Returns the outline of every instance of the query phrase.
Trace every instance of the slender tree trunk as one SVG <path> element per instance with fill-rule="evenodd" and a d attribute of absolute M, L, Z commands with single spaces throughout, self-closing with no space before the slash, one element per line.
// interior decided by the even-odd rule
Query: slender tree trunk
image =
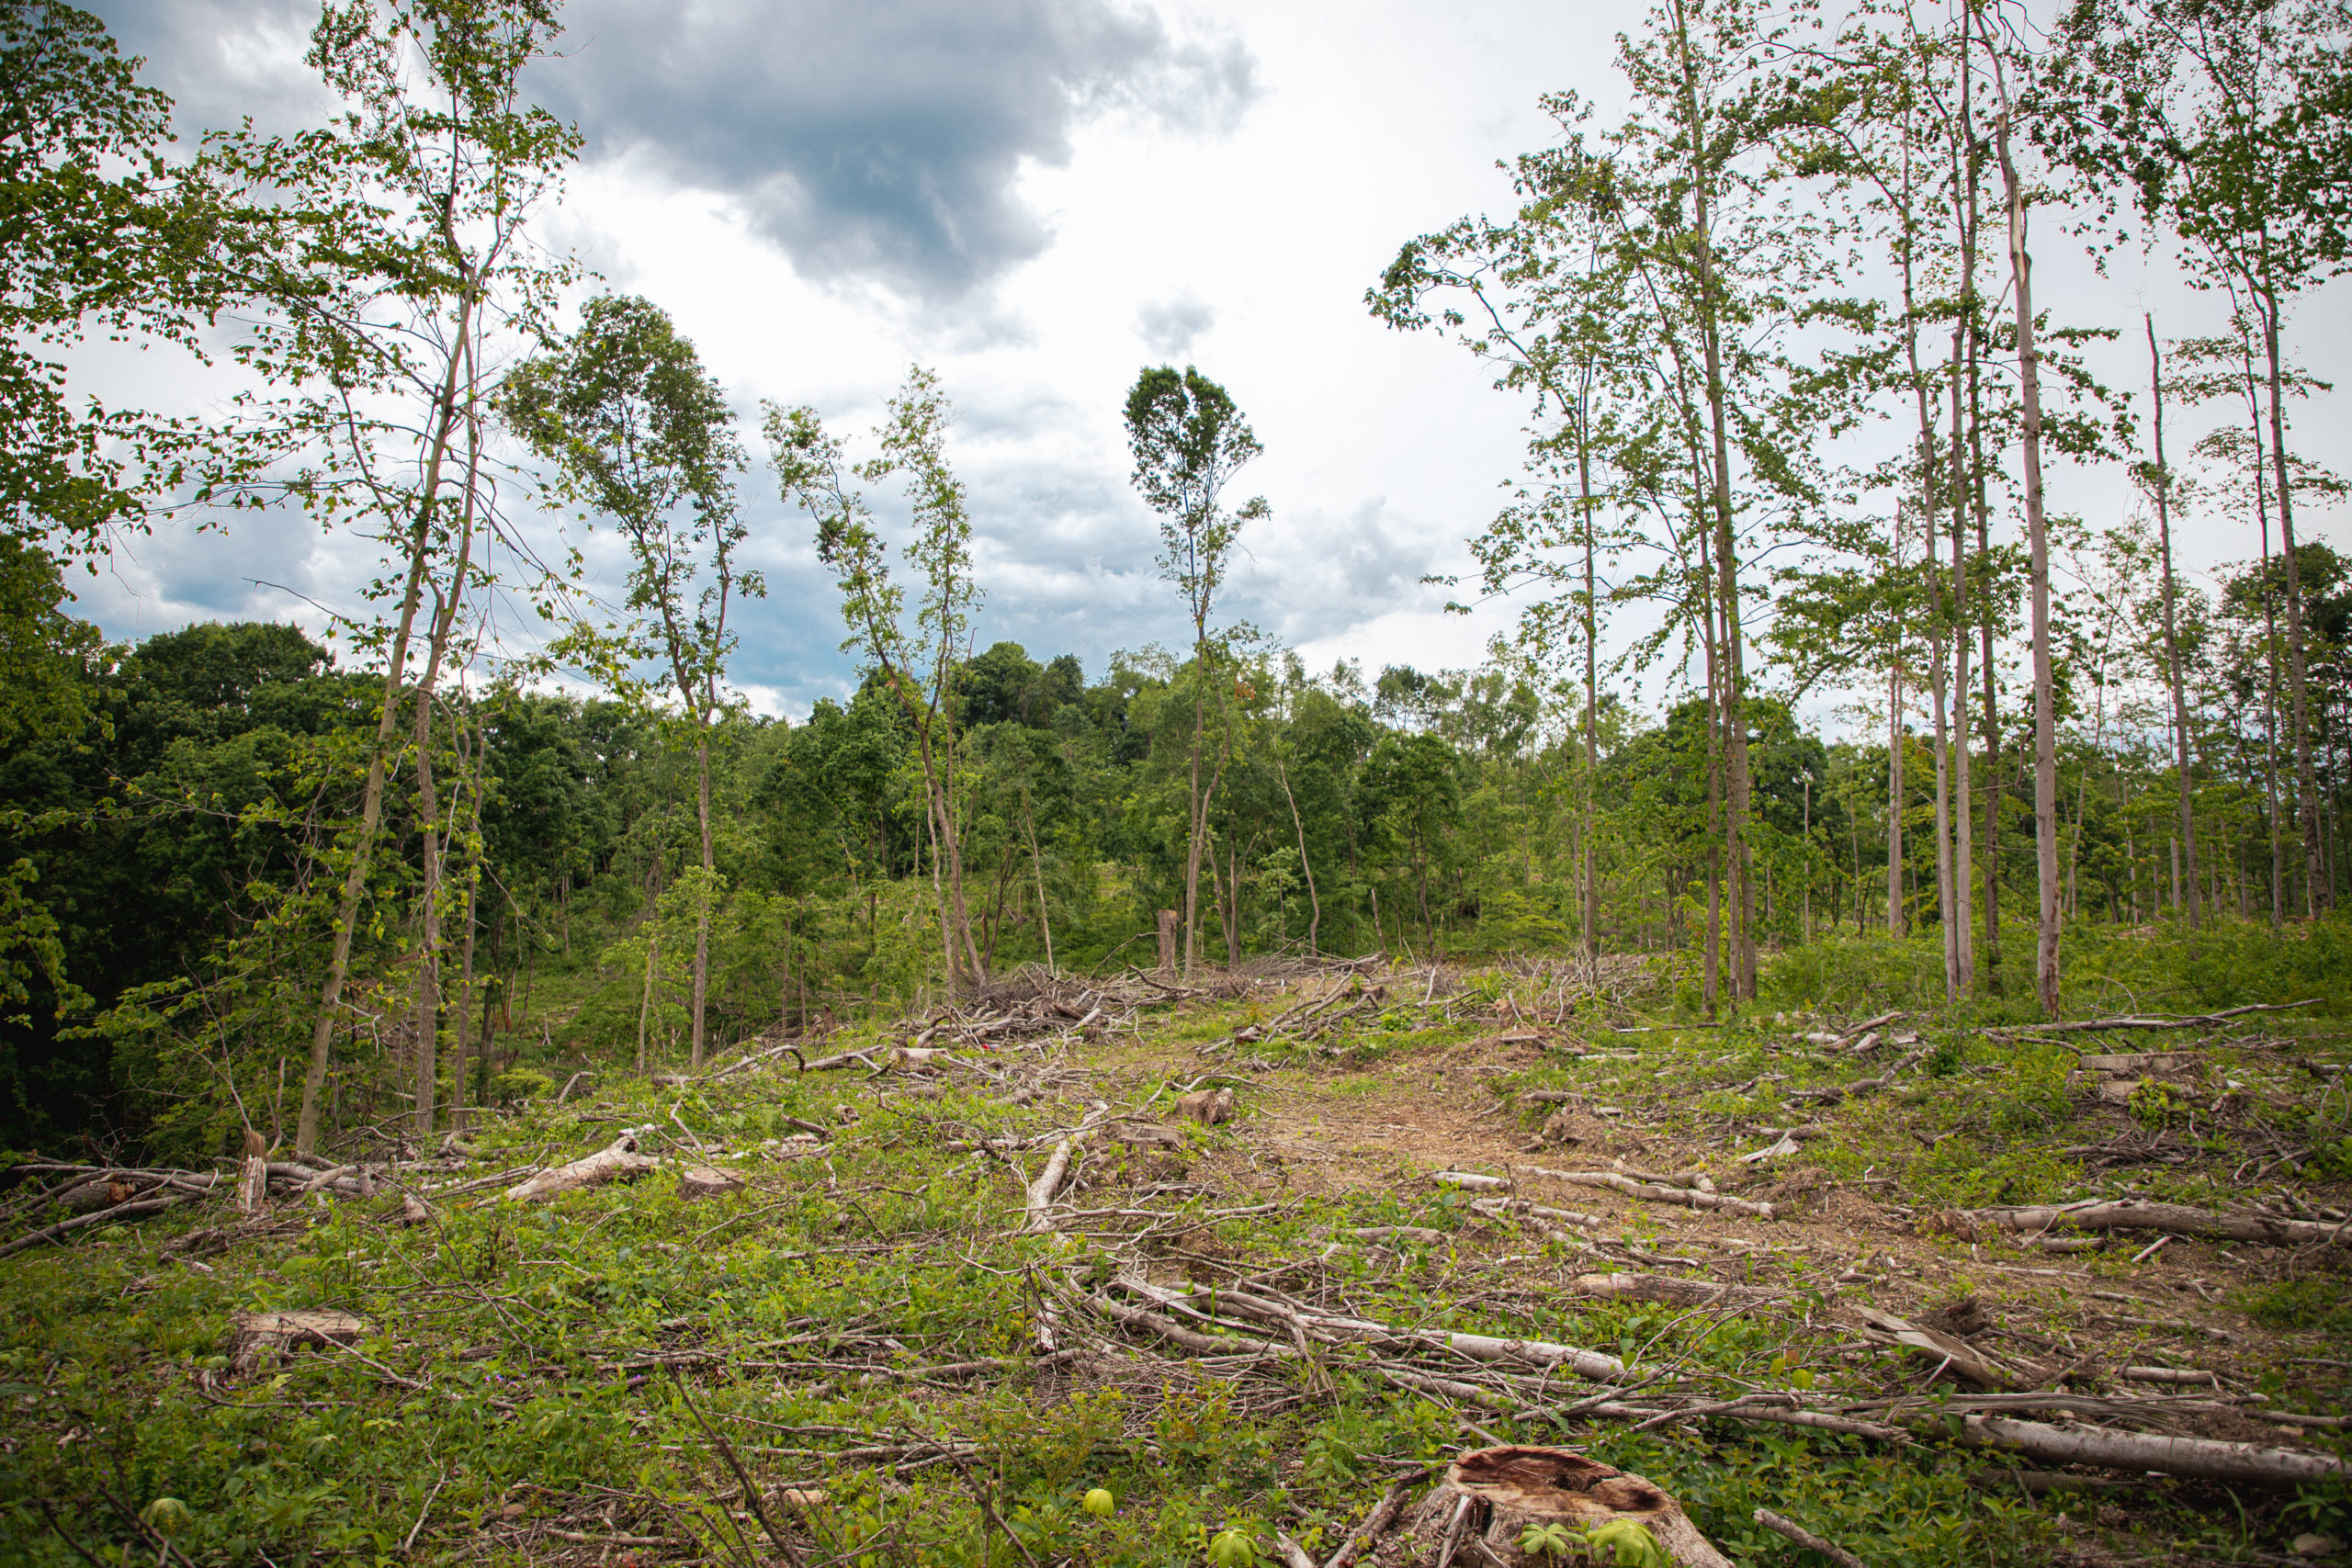
<path fill-rule="evenodd" d="M 705 1062 L 708 985 L 709 944 L 715 893 L 715 845 L 709 737 L 711 714 L 707 710 L 699 715 L 695 750 L 701 878 L 696 903 L 696 933 L 692 990 L 690 1067 L 698 1071 Z"/>
<path fill-rule="evenodd" d="M 1207 810 L 1201 785 L 1201 770 L 1204 742 L 1204 683 L 1207 677 L 1204 631 L 1197 621 L 1194 669 L 1195 694 L 1195 728 L 1191 751 L 1189 783 L 1189 824 L 1183 917 L 1184 926 L 1183 974 L 1189 979 L 1194 969 L 1200 866 L 1204 845 Z"/>
<path fill-rule="evenodd" d="M 2279 829 L 2279 798 L 2278 760 L 2278 636 L 2267 500 L 2268 483 L 2258 460 L 2255 476 L 2261 553 L 2263 604 L 2266 632 L 2265 749 L 2266 830 L 2268 840 L 2270 874 L 2270 921 L 2274 931 L 2283 928 L 2286 882 L 2283 839 Z M 2258 401 L 2254 397 L 2249 366 L 2248 390 L 2257 450 L 2265 447 Z"/>
<path fill-rule="evenodd" d="M 1023 796 L 1024 823 L 1032 852 L 1042 937 L 1049 973 L 1057 972 L 1042 863 L 1042 856 L 1035 832 L 1034 808 L 1024 788 Z"/>
<path fill-rule="evenodd" d="M 659 936 L 658 908 L 649 911 L 648 924 L 655 928 L 649 931 L 647 957 L 643 978 L 639 1021 L 637 1038 L 636 1070 L 640 1077 L 645 1073 L 648 1064 L 648 1039 L 650 1008 L 658 958 Z"/>
<path fill-rule="evenodd" d="M 1905 352 L 1916 401 L 1918 428 L 1922 535 L 1929 599 L 1928 623 L 1931 715 L 1935 751 L 1935 793 L 1933 808 L 1939 925 L 1944 964 L 1947 1001 L 1956 999 L 1963 985 L 1957 930 L 1965 919 L 1964 893 L 1956 898 L 1951 853 L 1952 807 L 1944 636 L 1945 623 L 1939 555 L 1939 512 L 1934 487 L 1941 467 L 1936 449 L 1931 400 L 1928 381 L 1919 361 L 1914 282 L 1910 173 L 1906 157 L 1904 174 L 1903 248 L 1901 265 L 1905 321 Z"/>
<path fill-rule="evenodd" d="M 2003 104 L 1995 130 L 1996 151 L 2004 178 L 2018 360 L 2025 508 L 2030 540 L 2032 655 L 2035 700 L 2035 813 L 2039 902 L 2035 987 L 2045 1015 L 2055 1020 L 2060 1010 L 2060 992 L 2054 671 L 2041 457 L 2042 419 L 2023 188 L 2010 149 L 2012 106 L 1987 20 L 1980 12 L 1975 20 L 1993 64 Z"/>
<path fill-rule="evenodd" d="M 1681 0 L 1675 0 L 1674 16 L 1683 75 L 1687 136 L 1691 153 L 1693 214 L 1692 244 L 1700 296 L 1697 312 L 1704 366 L 1713 457 L 1712 496 L 1724 637 L 1719 660 L 1726 796 L 1723 828 L 1723 860 L 1738 885 L 1730 901 L 1732 990 L 1735 1001 L 1752 996 L 1755 968 L 1751 933 L 1752 889 L 1747 874 L 1746 829 L 1750 813 L 1750 774 L 1744 705 L 1744 676 L 1736 533 L 1731 495 L 1725 386 L 1721 355 L 1718 286 L 1712 247 L 1712 176 L 1703 152 L 1710 139 L 1704 134 L 1694 57 Z"/>
<path fill-rule="evenodd" d="M 1278 750 L 1276 757 L 1278 775 L 1293 817 L 1299 850 L 1303 875 L 1310 899 L 1310 922 L 1307 937 L 1309 957 L 1318 956 L 1319 899 L 1301 818 L 1292 788 L 1288 784 L 1285 768 Z"/>
<path fill-rule="evenodd" d="M 1986 784 L 1984 790 L 1984 944 L 1983 971 L 1988 989 L 1997 993 L 2000 987 L 2000 807 L 2003 795 L 2000 722 L 1997 704 L 1987 473 L 1984 454 L 1981 401 L 1981 337 L 1976 325 L 1971 325 L 1972 350 L 1969 366 L 1971 486 L 1976 533 L 1976 558 L 1985 587 L 1979 622 Z"/>
<path fill-rule="evenodd" d="M 439 808 L 431 733 L 432 707 L 465 590 L 474 531 L 474 501 L 480 457 L 479 430 L 469 416 L 467 465 L 459 550 L 448 592 L 442 597 L 432 623 L 425 668 L 413 694 L 416 799 L 421 837 L 420 937 L 414 1008 L 417 1048 L 414 1118 L 419 1140 L 429 1139 L 435 1128 L 438 1071 L 438 1041 L 442 995 L 440 966 L 442 940 L 441 902 L 445 834 Z"/>
<path fill-rule="evenodd" d="M 1583 522 L 1584 629 L 1585 697 L 1583 718 L 1584 763 L 1582 829 L 1578 854 L 1582 916 L 1582 945 L 1589 974 L 1596 973 L 1599 952 L 1599 902 L 1595 868 L 1594 840 L 1597 830 L 1597 612 L 1594 532 L 1589 460 L 1589 389 L 1579 399 L 1578 422 L 1579 501 Z"/>
<path fill-rule="evenodd" d="M 2283 394 L 2278 296 L 2269 275 L 2268 249 L 2266 236 L 2259 285 L 2268 385 L 2269 443 L 2284 562 L 2290 700 L 2301 827 L 2305 854 L 2305 905 L 2307 917 L 2315 919 L 2333 905 L 2332 886 L 2325 867 L 2318 787 L 2312 745 L 2307 673 L 2306 633 L 2300 580 L 2300 558 L 2295 542 L 2290 460 L 2284 445 Z"/>
<path fill-rule="evenodd" d="M 1950 620 L 1954 664 L 1952 694 L 1954 739 L 1952 790 L 1954 844 L 1951 908 L 1957 989 L 1965 993 L 1977 987 L 1972 907 L 1974 874 L 1973 832 L 1973 812 L 1972 750 L 1968 724 L 1970 653 L 1965 526 L 1970 495 L 1963 438 L 1962 368 L 1970 350 L 1977 263 L 1973 205 L 1963 201 L 1960 213 L 1962 280 L 1961 303 L 1954 319 L 1950 378 L 1952 605 Z"/>
<path fill-rule="evenodd" d="M 2197 930 L 2199 924 L 2198 856 L 2192 789 L 2189 724 L 2177 628 L 2176 588 L 2170 538 L 2170 482 L 2164 445 L 2162 359 L 2153 328 L 2152 313 L 2143 313 L 2151 358 L 2153 431 L 2155 469 L 2154 480 L 2162 577 L 2163 634 L 2174 721 L 2181 844 L 2185 854 L 2185 870 L 2175 873 L 2188 929 Z"/>
<path fill-rule="evenodd" d="M 944 897 L 950 955 L 948 978 L 952 992 L 961 998 L 986 982 L 987 973 L 974 939 L 965 892 L 959 835 L 954 819 L 952 780 L 952 757 L 942 759 L 928 729 L 921 736 L 920 757 L 923 767 L 934 841 L 934 876 L 940 875 L 940 863 L 944 860 Z"/>
<path fill-rule="evenodd" d="M 1885 923 L 1887 935 L 1896 939 L 1905 935 L 1905 927 L 1901 877 L 1905 853 L 1903 826 L 1905 750 L 1902 711 L 1901 644 L 1898 638 L 1889 676 L 1888 716 L 1888 762 L 1887 874 Z"/>
<path fill-rule="evenodd" d="M 387 660 L 382 700 L 363 789 L 361 818 L 339 899 L 327 975 L 322 987 L 298 1120 L 296 1153 L 315 1153 L 320 1094 L 324 1083 L 336 1013 L 348 975 L 351 949 L 381 820 L 390 748 L 397 727 L 410 643 L 433 550 L 432 527 L 440 497 L 442 469 L 458 422 L 458 395 L 468 355 L 452 351 L 435 402 L 422 491 L 407 542 L 409 560 L 401 605 Z M 457 336 L 461 344 L 469 341 L 474 303 L 470 290 L 460 300 Z"/>
<path fill-rule="evenodd" d="M 1715 1018 L 1723 976 L 1723 864 L 1722 841 L 1724 771 L 1723 747 L 1722 660 L 1716 612 L 1713 601 L 1716 584 L 1711 570 L 1707 530 L 1698 530 L 1701 547 L 1701 608 L 1705 628 L 1703 642 L 1708 698 L 1705 720 L 1707 785 L 1707 923 L 1704 940 L 1702 1000 L 1708 1018 Z"/>
<path fill-rule="evenodd" d="M 459 1001 L 456 1010 L 450 1123 L 453 1129 L 467 1125 L 467 1096 L 469 1056 L 469 1031 L 475 984 L 475 953 L 478 931 L 478 897 L 481 875 L 481 852 L 479 833 L 469 835 L 472 845 L 468 854 Z M 470 791 L 470 813 L 479 823 L 483 759 L 486 740 L 477 726 Z"/>

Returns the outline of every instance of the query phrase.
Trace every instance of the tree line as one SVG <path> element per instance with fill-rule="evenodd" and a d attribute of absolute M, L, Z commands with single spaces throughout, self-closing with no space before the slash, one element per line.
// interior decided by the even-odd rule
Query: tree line
<path fill-rule="evenodd" d="M 254 1126 L 306 1152 L 337 1127 L 436 1134 L 564 1058 L 695 1065 L 752 1035 L 979 996 L 1010 967 L 1153 964 L 1164 908 L 1185 971 L 1271 953 L 1652 952 L 1706 1014 L 1754 1001 L 1762 954 L 1854 931 L 1937 942 L 1947 996 L 2027 994 L 2053 1012 L 2064 922 L 2318 919 L 2341 888 L 2352 570 L 2294 518 L 2343 483 L 2292 446 L 2290 405 L 2325 388 L 2288 355 L 2291 310 L 2342 267 L 2352 101 L 2340 6 L 2086 0 L 2044 34 L 2010 11 L 1870 6 L 1845 16 L 1670 0 L 1621 42 L 1622 116 L 1554 96 L 1557 139 L 1513 165 L 1521 206 L 1411 240 L 1365 296 L 1379 321 L 1455 337 L 1526 411 L 1527 457 L 1510 502 L 1474 541 L 1482 591 L 1517 598 L 1519 624 L 1474 671 L 1309 669 L 1226 607 L 1233 551 L 1274 512 L 1236 495 L 1261 443 L 1233 396 L 1196 367 L 1146 367 L 1123 407 L 1133 478 L 1187 642 L 1122 652 L 1091 682 L 1077 658 L 989 645 L 947 388 L 917 366 L 871 433 L 839 432 L 812 407 L 764 406 L 754 453 L 733 402 L 657 302 L 598 292 L 540 240 L 581 140 L 521 91 L 560 32 L 549 0 L 326 6 L 308 57 L 345 111 L 300 132 L 219 131 L 174 148 L 167 105 L 84 11 L 6 0 L 6 453 L 0 939 L 11 1145 L 110 1135 L 201 1145 Z M 263 510 L 293 510 L 377 549 L 381 567 L 335 624 L 341 656 L 288 626 L 200 626 L 118 648 L 69 613 L 68 575 L 145 528 L 238 526 Z M 746 556 L 741 485 L 767 483 L 814 535 L 860 682 L 797 724 L 752 716 L 729 681 L 746 625 L 774 612 Z M 2189 334 L 2143 319 L 2146 386 L 2103 386 L 2091 350 L 2123 326 L 2053 321 L 2033 303 L 2032 257 L 2046 233 L 2161 252 L 2217 304 Z M 228 412 L 202 421 L 69 399 L 71 343 L 94 330 L 143 338 L 238 372 Z M 2100 528 L 2046 508 L 2045 463 L 2120 465 L 2145 504 Z M 2211 593 L 2173 570 L 2176 530 L 2195 522 L 2256 541 Z M 548 513 L 618 535 L 627 579 L 604 589 L 545 540 Z M 2173 467 L 2163 422 L 2190 405 L 2224 409 Z"/>

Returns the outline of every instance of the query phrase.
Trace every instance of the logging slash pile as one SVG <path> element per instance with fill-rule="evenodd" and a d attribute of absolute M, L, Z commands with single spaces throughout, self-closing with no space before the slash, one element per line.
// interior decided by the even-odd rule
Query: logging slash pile
<path fill-rule="evenodd" d="M 749 1042 L 699 1076 L 579 1076 L 542 1102 L 437 1139 L 288 1161 L 260 1141 L 206 1170 L 25 1161 L 0 1199 L 1 1372 L 15 1411 L 0 1472 L 0 1554 L 28 1562 L 372 1559 L 459 1562 L 1139 1564 L 1543 1568 L 1580 1562 L 1923 1563 L 2316 1561 L 2350 1540 L 2352 1169 L 2338 1158 L 2346 1032 L 2295 1008 L 1969 1030 L 1924 1016 L 1779 1014 L 1703 1028 L 1649 1017 L 1638 964 L 1443 967 L 1288 962 L 1188 982 L 1136 972 L 1105 984 L 1024 970 L 971 1003 L 876 1028 Z"/>

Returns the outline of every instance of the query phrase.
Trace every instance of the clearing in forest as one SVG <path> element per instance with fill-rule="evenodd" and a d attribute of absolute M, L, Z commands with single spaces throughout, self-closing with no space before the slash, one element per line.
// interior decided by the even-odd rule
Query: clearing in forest
<path fill-rule="evenodd" d="M 1762 1014 L 1709 1028 L 1656 1021 L 1639 961 L 1477 967 L 1273 963 L 1187 985 L 1136 973 L 1108 985 L 1023 971 L 969 1009 L 820 1039 L 758 1043 L 697 1077 L 582 1082 L 436 1146 L 268 1168 L 259 1213 L 233 1210 L 237 1174 L 19 1168 L 0 1261 L 7 1401 L 0 1532 L 9 1562 L 949 1564 L 1534 1562 L 1583 1548 L 1475 1532 L 1419 1506 L 1462 1453 L 1505 1444 L 1555 1445 L 1650 1479 L 1716 1551 L 1744 1564 L 1821 1562 L 1757 1510 L 1871 1564 L 2301 1560 L 2352 1537 L 2342 1431 L 2352 1387 L 2352 1145 L 2341 1143 L 2346 1032 L 2296 1008 L 1973 1029 L 1927 1014 Z"/>

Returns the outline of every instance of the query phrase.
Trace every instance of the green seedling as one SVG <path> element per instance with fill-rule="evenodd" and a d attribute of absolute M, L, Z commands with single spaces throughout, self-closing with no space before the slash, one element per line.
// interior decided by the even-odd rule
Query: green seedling
<path fill-rule="evenodd" d="M 1254 1568 L 1260 1557 L 1260 1547 L 1254 1537 L 1238 1529 L 1229 1528 L 1214 1536 L 1208 1543 L 1206 1555 L 1213 1568 Z"/>

